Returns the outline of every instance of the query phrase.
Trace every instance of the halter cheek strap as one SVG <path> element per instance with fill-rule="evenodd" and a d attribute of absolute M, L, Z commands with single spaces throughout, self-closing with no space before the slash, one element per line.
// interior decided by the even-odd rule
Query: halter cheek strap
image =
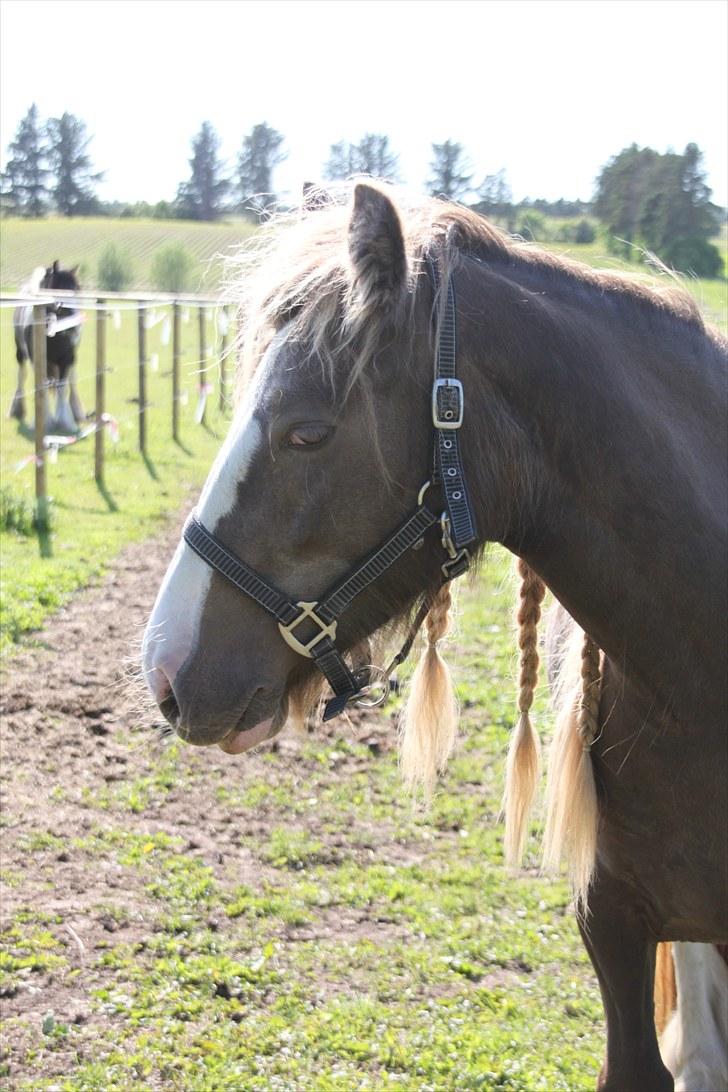
<path fill-rule="evenodd" d="M 434 442 L 432 479 L 421 489 L 416 510 L 347 576 L 317 601 L 292 601 L 242 561 L 192 514 L 183 529 L 184 540 L 203 560 L 275 618 L 283 639 L 297 654 L 312 659 L 329 682 L 334 696 L 325 703 L 324 721 L 340 714 L 351 700 L 374 706 L 387 698 L 390 671 L 405 659 L 431 605 L 426 598 L 420 606 L 404 645 L 385 672 L 374 668 L 351 670 L 335 643 L 338 620 L 351 603 L 409 550 L 422 543 L 425 532 L 439 522 L 442 533 L 442 546 L 448 556 L 441 567 L 444 584 L 465 572 L 469 566 L 469 547 L 477 536 L 459 453 L 457 434 L 464 416 L 464 394 L 462 384 L 457 378 L 456 300 L 451 277 L 445 283 L 446 298 L 438 336 L 432 393 L 432 415 Z M 441 486 L 446 508 L 439 516 L 422 501 L 430 485 Z M 440 286 L 439 272 L 433 259 L 427 259 L 435 290 Z M 372 701 L 370 693 L 375 684 L 384 682 L 380 697 Z"/>

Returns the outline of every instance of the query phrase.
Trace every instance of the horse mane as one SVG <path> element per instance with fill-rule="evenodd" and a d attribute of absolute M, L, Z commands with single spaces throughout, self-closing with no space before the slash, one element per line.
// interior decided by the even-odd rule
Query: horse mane
<path fill-rule="evenodd" d="M 385 308 L 361 303 L 376 297 L 376 291 L 359 291 L 348 250 L 351 185 L 340 190 L 337 200 L 306 198 L 306 205 L 297 215 L 274 218 L 234 260 L 228 287 L 238 307 L 238 393 L 243 390 L 275 333 L 288 324 L 289 337 L 302 343 L 334 380 L 342 361 L 349 361 L 344 390 L 366 379 L 367 365 L 391 334 L 392 325 L 414 324 L 417 281 L 426 271 L 426 257 L 435 255 L 443 271 L 442 282 L 471 258 L 518 280 L 538 276 L 541 291 L 544 277 L 557 288 L 565 283 L 602 297 L 608 294 L 630 322 L 636 311 L 682 324 L 687 331 L 705 331 L 698 305 L 679 283 L 657 285 L 638 275 L 610 270 L 597 270 L 510 236 L 467 208 L 437 199 L 410 201 L 399 191 L 385 187 L 400 215 L 409 279 L 408 290 Z M 601 667 L 599 650 L 587 635 L 578 630 L 574 654 L 562 680 L 565 684 L 549 767 L 549 802 L 545 849 L 546 864 L 557 866 L 563 850 L 569 859 L 578 902 L 583 909 L 594 866 L 598 808 L 589 748 L 597 733 Z M 433 597 L 423 655 L 415 674 L 402 722 L 401 760 L 406 780 L 429 791 L 445 763 L 454 740 L 457 711 L 449 675 L 436 647 L 448 629 L 449 590 Z M 527 818 L 539 779 L 539 745 L 529 717 L 538 670 L 537 623 L 545 586 L 524 562 L 520 567 L 522 586 L 518 625 L 520 650 L 519 719 L 509 752 L 505 799 L 507 861 L 516 865 L 523 850 Z M 289 708 L 294 719 L 300 720 L 321 691 L 320 679 L 308 677 L 290 689 Z M 378 641 L 404 622 L 402 614 L 376 635 Z M 432 305 L 436 316 L 443 300 L 441 292 Z M 518 473 L 527 480 L 529 467 L 521 467 Z"/>
<path fill-rule="evenodd" d="M 698 304 L 664 265 L 659 272 L 672 277 L 669 284 L 657 284 L 653 278 L 629 272 L 592 268 L 565 255 L 556 255 L 535 244 L 510 236 L 467 207 L 438 199 L 409 199 L 402 189 L 381 186 L 397 206 L 404 237 L 411 290 L 398 303 L 398 313 L 383 316 L 362 307 L 346 245 L 353 182 L 336 189 L 335 198 L 319 190 L 320 200 L 312 201 L 309 192 L 302 209 L 274 217 L 228 263 L 227 294 L 238 309 L 239 390 L 244 388 L 277 329 L 292 322 L 291 336 L 306 343 L 332 374 L 344 348 L 356 346 L 356 361 L 346 383 L 349 389 L 362 375 L 394 320 L 399 323 L 413 320 L 416 281 L 423 272 L 425 255 L 438 250 L 443 256 L 443 265 L 450 271 L 468 257 L 513 270 L 538 272 L 554 282 L 565 280 L 599 293 L 611 293 L 624 307 L 643 307 L 704 330 L 704 325 Z"/>

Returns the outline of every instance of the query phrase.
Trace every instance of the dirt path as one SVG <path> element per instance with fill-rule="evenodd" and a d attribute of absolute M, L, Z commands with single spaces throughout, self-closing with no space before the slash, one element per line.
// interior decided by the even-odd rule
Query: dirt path
<path fill-rule="evenodd" d="M 36 635 L 33 645 L 16 654 L 5 666 L 0 699 L 3 891 L 0 924 L 9 970 L 0 981 L 0 1005 L 5 1028 L 0 1055 L 0 1076 L 9 1076 L 13 1087 L 33 1087 L 33 1080 L 69 1074 L 87 1052 L 94 1053 L 94 1039 L 108 1034 L 108 1022 L 89 999 L 115 976 L 99 965 L 105 949 L 121 942 L 132 944 L 148 935 L 160 910 L 148 893 L 149 872 L 126 869 L 114 849 L 121 840 L 146 852 L 145 839 L 180 838 L 177 850 L 214 872 L 217 885 L 260 884 L 268 870 L 247 846 L 264 843 L 281 812 L 270 811 L 263 800 L 241 831 L 240 817 L 224 798 L 224 786 L 260 777 L 265 753 L 247 757 L 243 765 L 216 750 L 182 749 L 171 770 L 152 715 L 128 683 L 143 627 L 180 532 L 181 517 L 151 541 L 130 546 L 119 558 L 101 586 L 81 592 Z M 388 719 L 358 721 L 358 734 L 376 755 L 392 746 Z M 285 739 L 266 748 L 277 750 L 275 780 L 295 765 L 301 741 Z M 361 929 L 354 916 L 337 916 L 336 930 Z M 54 1031 L 73 1025 L 73 1045 Z"/>

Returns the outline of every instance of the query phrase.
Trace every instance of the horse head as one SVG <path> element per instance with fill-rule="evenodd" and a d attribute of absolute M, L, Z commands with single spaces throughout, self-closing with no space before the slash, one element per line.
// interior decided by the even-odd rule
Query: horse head
<path fill-rule="evenodd" d="M 401 223 L 389 196 L 373 186 L 358 185 L 351 207 L 314 210 L 297 228 L 310 241 L 294 256 L 277 253 L 274 268 L 255 275 L 258 302 L 247 319 L 242 362 L 250 377 L 228 435 L 202 491 L 197 510 L 199 521 L 223 544 L 292 601 L 312 603 L 380 543 L 414 507 L 431 462 L 431 285 L 408 260 Z M 282 639 L 278 623 L 252 599 L 235 591 L 182 541 L 167 572 L 145 634 L 143 660 L 146 680 L 161 708 L 183 739 L 201 745 L 219 743 L 227 750 L 241 751 L 281 729 L 291 704 L 317 685 L 314 665 Z M 401 616 L 438 577 L 440 557 L 417 549 L 396 563 L 354 602 L 337 624 L 336 648 L 348 651 L 390 620 Z M 327 231 L 339 241 L 322 261 L 321 238 Z M 303 641 L 308 617 L 295 636 Z"/>

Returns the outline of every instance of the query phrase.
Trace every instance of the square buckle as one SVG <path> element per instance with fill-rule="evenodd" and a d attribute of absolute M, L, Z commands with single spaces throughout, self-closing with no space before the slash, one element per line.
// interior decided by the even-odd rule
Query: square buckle
<path fill-rule="evenodd" d="M 435 428 L 443 430 L 455 430 L 460 428 L 463 420 L 464 406 L 464 397 L 462 384 L 458 379 L 450 378 L 440 378 L 435 380 L 432 391 L 432 419 Z"/>
<path fill-rule="evenodd" d="M 287 625 L 279 622 L 279 629 L 283 638 L 290 647 L 299 654 L 308 658 L 314 658 L 311 650 L 318 642 L 328 636 L 334 642 L 336 634 L 337 624 L 336 620 L 327 625 L 316 613 L 315 608 L 319 605 L 317 601 L 311 602 L 299 601 L 297 605 L 301 612 L 292 622 Z M 319 632 L 307 641 L 303 642 L 294 636 L 293 630 L 308 619 L 319 628 Z"/>

